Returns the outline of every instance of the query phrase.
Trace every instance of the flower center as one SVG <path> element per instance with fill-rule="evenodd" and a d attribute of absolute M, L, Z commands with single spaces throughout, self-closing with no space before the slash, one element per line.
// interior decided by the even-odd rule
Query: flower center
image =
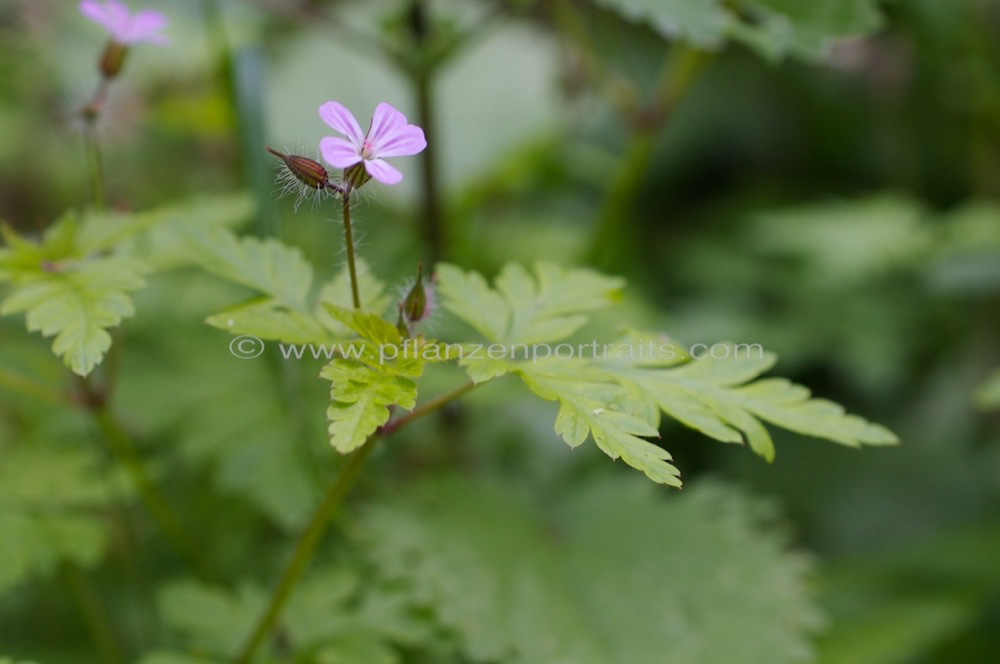
<path fill-rule="evenodd" d="M 367 139 L 365 139 L 361 147 L 360 154 L 361 157 L 366 160 L 370 160 L 374 158 L 374 147 L 371 142 Z"/>

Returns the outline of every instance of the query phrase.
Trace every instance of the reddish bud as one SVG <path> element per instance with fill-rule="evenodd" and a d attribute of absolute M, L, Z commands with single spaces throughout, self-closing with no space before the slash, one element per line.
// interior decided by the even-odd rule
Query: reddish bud
<path fill-rule="evenodd" d="M 334 188 L 333 184 L 329 182 L 328 172 L 321 164 L 314 160 L 296 155 L 285 155 L 267 146 L 267 151 L 281 159 L 298 181 L 313 189 L 321 190 L 327 188 Z"/>
<path fill-rule="evenodd" d="M 127 46 L 111 39 L 107 44 L 102 55 L 99 63 L 99 67 L 104 76 L 108 79 L 113 79 L 119 74 L 125 62 L 128 51 Z"/>

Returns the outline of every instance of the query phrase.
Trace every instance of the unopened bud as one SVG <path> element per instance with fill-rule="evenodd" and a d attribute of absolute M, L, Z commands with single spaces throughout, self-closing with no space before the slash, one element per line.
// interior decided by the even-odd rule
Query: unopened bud
<path fill-rule="evenodd" d="M 107 44 L 101 57 L 99 64 L 100 69 L 106 79 L 113 79 L 119 74 L 125 62 L 129 47 L 111 39 Z"/>
<path fill-rule="evenodd" d="M 419 263 L 417 279 L 400 304 L 400 315 L 405 318 L 408 323 L 413 324 L 423 321 L 430 315 L 433 303 L 433 294 L 430 290 L 430 285 L 425 286 L 423 276 L 423 265 Z"/>
<path fill-rule="evenodd" d="M 332 186 L 325 168 L 315 160 L 296 155 L 286 155 L 266 146 L 267 151 L 281 159 L 298 181 L 313 189 L 321 190 Z"/>

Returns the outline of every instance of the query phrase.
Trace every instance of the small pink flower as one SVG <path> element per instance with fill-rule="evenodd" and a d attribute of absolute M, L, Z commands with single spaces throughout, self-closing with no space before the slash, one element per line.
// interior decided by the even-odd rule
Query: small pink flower
<path fill-rule="evenodd" d="M 350 111 L 338 102 L 330 101 L 320 107 L 319 112 L 322 119 L 335 130 L 347 138 L 326 137 L 321 140 L 320 149 L 324 160 L 336 168 L 346 169 L 363 161 L 365 169 L 370 176 L 383 184 L 392 185 L 401 181 L 404 177 L 397 169 L 387 163 L 383 158 L 414 155 L 425 149 L 427 145 L 423 130 L 417 126 L 409 124 L 402 113 L 387 103 L 380 103 L 376 108 L 367 134 L 362 133 L 360 126 Z"/>
<path fill-rule="evenodd" d="M 118 0 L 82 0 L 79 6 L 80 12 L 87 18 L 102 25 L 109 33 L 113 41 L 125 46 L 141 42 L 164 44 L 169 41 L 161 32 L 167 25 L 167 18 L 156 10 L 141 10 L 133 14 L 127 6 Z"/>

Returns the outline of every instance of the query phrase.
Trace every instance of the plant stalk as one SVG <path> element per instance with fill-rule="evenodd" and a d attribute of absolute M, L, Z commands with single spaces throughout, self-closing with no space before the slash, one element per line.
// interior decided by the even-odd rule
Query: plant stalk
<path fill-rule="evenodd" d="M 346 188 L 342 193 L 343 209 L 343 219 L 345 246 L 346 249 L 353 305 L 354 309 L 360 309 L 361 305 L 355 261 L 355 249 L 352 229 L 350 203 L 350 188 Z"/>
<path fill-rule="evenodd" d="M 477 385 L 471 381 L 416 408 L 407 415 L 385 425 L 376 431 L 363 446 L 352 453 L 333 480 L 299 540 L 288 564 L 284 570 L 265 610 L 243 648 L 234 660 L 234 664 L 248 664 L 276 622 L 285 604 L 310 563 L 330 521 L 337 511 L 357 479 L 364 464 L 378 440 L 391 434 L 412 421 L 439 409 L 470 391 Z"/>

